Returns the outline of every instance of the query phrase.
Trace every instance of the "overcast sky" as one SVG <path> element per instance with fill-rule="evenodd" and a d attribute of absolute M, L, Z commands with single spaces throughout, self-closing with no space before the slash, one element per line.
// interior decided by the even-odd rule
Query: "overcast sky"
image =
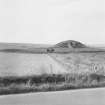
<path fill-rule="evenodd" d="M 64 40 L 75 40 L 80 41 L 84 43 L 91 44 L 105 44 L 105 0 L 0 0 L 0 42 L 9 42 L 38 43 L 50 44 L 57 43 Z"/>

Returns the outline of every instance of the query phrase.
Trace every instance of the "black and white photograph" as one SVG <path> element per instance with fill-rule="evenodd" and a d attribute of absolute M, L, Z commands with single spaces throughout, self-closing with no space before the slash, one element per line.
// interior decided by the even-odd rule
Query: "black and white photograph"
<path fill-rule="evenodd" d="M 0 105 L 105 105 L 105 0 L 0 0 Z"/>

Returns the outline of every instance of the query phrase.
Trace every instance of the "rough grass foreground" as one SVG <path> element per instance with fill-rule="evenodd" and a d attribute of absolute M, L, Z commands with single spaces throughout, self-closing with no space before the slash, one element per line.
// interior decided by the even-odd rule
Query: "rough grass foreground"
<path fill-rule="evenodd" d="M 100 74 L 95 74 L 95 73 L 93 74 L 81 74 L 83 75 L 79 74 L 60 74 L 58 75 L 54 74 L 50 75 L 46 74 L 37 76 L 36 75 L 32 76 L 16 77 L 0 77 L 0 93 L 1 95 L 10 94 L 22 93 L 33 92 L 55 91 L 65 90 L 72 89 L 89 88 L 97 87 L 101 87 L 105 86 L 105 76 Z"/>

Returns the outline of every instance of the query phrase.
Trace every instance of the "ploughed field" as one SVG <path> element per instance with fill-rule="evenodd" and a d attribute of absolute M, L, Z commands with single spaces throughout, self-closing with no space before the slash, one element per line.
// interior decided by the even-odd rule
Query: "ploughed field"
<path fill-rule="evenodd" d="M 0 52 L 0 94 L 9 94 L 20 93 L 33 92 L 52 91 L 57 91 L 71 89 L 87 88 L 100 87 L 104 87 L 105 85 L 105 54 L 104 52 L 84 53 L 68 53 L 64 54 L 54 53 L 38 54 L 24 53 L 20 53 L 4 52 Z"/>

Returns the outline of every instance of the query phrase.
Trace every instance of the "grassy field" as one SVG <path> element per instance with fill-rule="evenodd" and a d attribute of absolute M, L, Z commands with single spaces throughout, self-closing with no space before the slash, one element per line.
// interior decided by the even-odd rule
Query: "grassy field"
<path fill-rule="evenodd" d="M 47 50 L 48 47 L 44 47 L 37 45 L 39 46 L 20 44 L 6 44 L 2 43 L 4 44 L 0 44 L 0 93 L 1 95 L 8 94 L 25 93 L 30 92 L 34 92 L 57 91 L 74 89 L 87 88 L 104 87 L 105 85 L 105 52 L 104 50 L 89 48 L 78 49 L 62 48 L 54 48 L 55 52 L 48 53 Z M 63 53 L 66 52 L 68 53 Z"/>
<path fill-rule="evenodd" d="M 51 75 L 43 74 L 45 75 L 34 76 L 36 75 L 31 76 L 17 77 L 4 77 L 0 78 L 0 93 L 1 95 L 8 94 L 24 93 L 31 92 L 38 92 L 53 91 L 57 91 L 73 89 L 88 88 L 100 87 L 104 87 L 105 85 L 105 76 L 98 74 L 88 74 L 88 75 L 86 74 L 82 75 L 74 74 L 54 75 L 56 74 Z"/>

